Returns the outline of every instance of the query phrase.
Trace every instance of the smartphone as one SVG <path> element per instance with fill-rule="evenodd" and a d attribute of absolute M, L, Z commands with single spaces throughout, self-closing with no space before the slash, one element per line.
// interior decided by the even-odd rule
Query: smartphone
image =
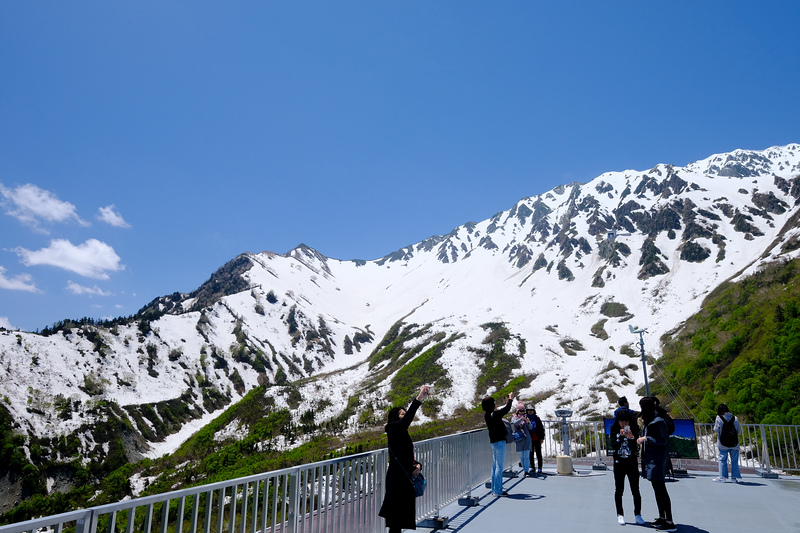
<path fill-rule="evenodd" d="M 427 390 L 428 394 L 429 395 L 431 396 L 435 394 L 435 389 L 433 385 L 429 385 Z"/>

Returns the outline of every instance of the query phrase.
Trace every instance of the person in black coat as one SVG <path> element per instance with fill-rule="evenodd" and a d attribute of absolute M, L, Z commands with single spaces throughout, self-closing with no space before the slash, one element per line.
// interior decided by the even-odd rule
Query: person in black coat
<path fill-rule="evenodd" d="M 536 472 L 540 476 L 542 473 L 543 459 L 542 446 L 545 436 L 545 431 L 544 426 L 541 420 L 538 416 L 535 409 L 531 407 L 527 409 L 527 415 L 530 420 L 535 422 L 534 431 L 532 434 L 532 449 L 530 455 L 529 463 L 533 466 L 533 454 L 535 453 L 538 464 L 538 468 Z"/>
<path fill-rule="evenodd" d="M 644 424 L 643 435 L 636 440 L 639 445 L 643 445 L 642 458 L 642 475 L 651 482 L 660 516 L 651 524 L 657 531 L 677 531 L 672 515 L 671 502 L 665 483 L 667 467 L 669 460 L 667 448 L 668 444 L 668 432 L 665 420 L 658 415 L 656 402 L 650 397 L 645 397 L 640 400 L 641 417 Z"/>
<path fill-rule="evenodd" d="M 390 410 L 385 430 L 388 439 L 389 459 L 389 465 L 386 477 L 386 492 L 379 514 L 385 521 L 390 533 L 400 533 L 402 529 L 416 530 L 415 494 L 412 480 L 420 471 L 421 465 L 414 460 L 414 447 L 408 429 L 421 403 L 428 395 L 428 386 L 423 386 L 418 395 L 407 410 L 402 407 L 395 407 Z"/>

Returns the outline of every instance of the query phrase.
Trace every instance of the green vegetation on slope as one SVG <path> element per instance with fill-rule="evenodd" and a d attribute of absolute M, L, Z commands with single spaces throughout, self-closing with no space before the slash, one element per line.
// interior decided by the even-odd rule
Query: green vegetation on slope
<path fill-rule="evenodd" d="M 800 260 L 772 264 L 755 275 L 736 283 L 724 283 L 707 297 L 702 310 L 673 335 L 662 338 L 664 354 L 655 365 L 653 391 L 668 399 L 672 388 L 677 391 L 679 403 L 688 407 L 699 421 L 713 421 L 718 403 L 724 402 L 743 421 L 757 423 L 800 424 Z"/>

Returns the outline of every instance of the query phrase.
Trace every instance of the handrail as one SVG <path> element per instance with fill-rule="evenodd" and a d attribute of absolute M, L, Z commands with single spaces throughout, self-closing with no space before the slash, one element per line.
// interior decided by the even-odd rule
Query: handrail
<path fill-rule="evenodd" d="M 384 496 L 388 456 L 386 448 L 377 450 L 154 495 L 87 508 L 0 527 L 0 533 L 135 533 L 246 533 L 383 533 L 384 520 L 377 516 Z M 428 484 L 427 492 L 417 500 L 417 521 L 437 516 L 443 508 L 488 481 L 491 473 L 492 455 L 486 428 L 415 442 L 415 456 L 422 464 Z M 753 424 L 742 424 L 740 464 L 744 467 L 800 471 L 800 426 Z M 546 420 L 542 455 L 553 458 L 569 448 L 572 458 L 601 463 L 604 447 L 602 421 L 568 421 L 568 447 L 564 446 L 560 421 Z M 700 461 L 704 466 L 716 465 L 716 447 L 712 424 L 695 423 Z M 516 471 L 520 454 L 508 445 L 504 469 Z"/>

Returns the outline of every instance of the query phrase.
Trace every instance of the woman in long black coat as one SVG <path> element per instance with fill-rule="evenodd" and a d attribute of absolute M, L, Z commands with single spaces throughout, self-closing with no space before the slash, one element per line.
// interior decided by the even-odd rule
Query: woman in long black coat
<path fill-rule="evenodd" d="M 649 397 L 645 397 L 640 400 L 641 416 L 644 424 L 643 435 L 636 440 L 639 445 L 643 445 L 642 460 L 642 475 L 651 482 L 660 516 L 651 525 L 658 531 L 677 531 L 672 515 L 671 500 L 667 491 L 665 481 L 669 457 L 667 449 L 668 445 L 668 432 L 665 420 L 660 417 L 653 399 Z"/>
<path fill-rule="evenodd" d="M 389 413 L 388 422 L 385 428 L 388 437 L 389 459 L 389 465 L 386 478 L 386 492 L 379 516 L 383 517 L 390 533 L 399 533 L 403 529 L 416 529 L 416 516 L 414 487 L 411 480 L 420 470 L 420 465 L 414 460 L 414 448 L 413 443 L 408 433 L 408 429 L 421 403 L 428 395 L 428 386 L 423 386 L 418 395 L 407 410 L 401 407 L 395 407 Z"/>

